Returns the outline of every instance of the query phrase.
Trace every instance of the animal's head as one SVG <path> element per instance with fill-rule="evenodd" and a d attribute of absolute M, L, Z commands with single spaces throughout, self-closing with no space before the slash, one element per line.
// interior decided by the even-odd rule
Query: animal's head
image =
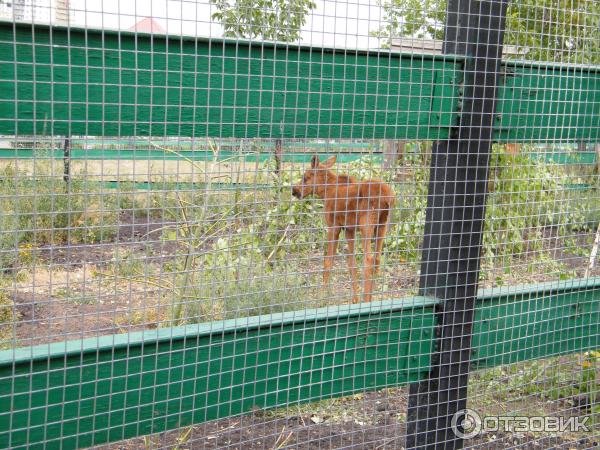
<path fill-rule="evenodd" d="M 297 184 L 292 187 L 292 192 L 294 196 L 301 199 L 310 195 L 315 195 L 320 187 L 325 185 L 331 168 L 336 163 L 336 156 L 332 156 L 323 162 L 320 162 L 318 155 L 314 155 L 311 160 L 311 166 L 303 175 L 302 180 Z"/>

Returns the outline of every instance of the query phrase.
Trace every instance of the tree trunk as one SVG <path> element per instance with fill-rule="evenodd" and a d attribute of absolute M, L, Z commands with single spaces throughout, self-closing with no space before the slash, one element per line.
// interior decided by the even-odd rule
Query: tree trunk
<path fill-rule="evenodd" d="M 395 167 L 400 160 L 401 162 L 405 149 L 406 141 L 402 140 L 385 140 L 383 144 L 383 154 L 384 158 L 383 165 L 384 169 L 389 169 Z"/>

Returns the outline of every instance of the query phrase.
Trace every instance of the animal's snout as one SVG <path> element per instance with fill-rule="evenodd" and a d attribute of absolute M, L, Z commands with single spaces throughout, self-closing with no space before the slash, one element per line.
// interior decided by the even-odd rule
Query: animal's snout
<path fill-rule="evenodd" d="M 297 186 L 293 186 L 292 189 L 292 195 L 297 198 L 301 199 L 302 197 L 302 193 L 301 189 Z"/>

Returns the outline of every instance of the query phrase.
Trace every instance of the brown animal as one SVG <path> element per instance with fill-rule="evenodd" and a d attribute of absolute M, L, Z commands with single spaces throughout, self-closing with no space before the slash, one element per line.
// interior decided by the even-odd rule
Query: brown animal
<path fill-rule="evenodd" d="M 356 232 L 359 231 L 362 236 L 364 259 L 364 284 L 363 301 L 371 301 L 373 290 L 373 276 L 379 269 L 382 248 L 387 229 L 391 209 L 395 203 L 395 195 L 390 186 L 379 180 L 371 180 L 361 181 L 352 176 L 335 174 L 331 169 L 336 160 L 335 155 L 322 163 L 316 154 L 312 159 L 311 166 L 304 174 L 301 182 L 292 188 L 293 195 L 299 198 L 314 195 L 325 200 L 325 220 L 327 227 L 327 243 L 325 251 L 323 280 L 325 284 L 329 283 L 334 257 L 336 253 L 340 232 L 344 230 L 349 252 L 347 259 L 352 282 L 353 303 L 359 302 L 359 289 L 355 251 Z M 375 240 L 375 252 L 372 251 L 372 240 Z"/>

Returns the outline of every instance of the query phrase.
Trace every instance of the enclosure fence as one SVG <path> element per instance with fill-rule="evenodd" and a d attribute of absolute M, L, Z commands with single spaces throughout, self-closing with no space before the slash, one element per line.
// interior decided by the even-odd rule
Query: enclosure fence
<path fill-rule="evenodd" d="M 600 4 L 594 0 L 431 0 L 276 0 L 115 2 L 110 0 L 0 0 L 0 448 L 347 449 L 594 448 L 600 441 L 600 268 Z"/>

